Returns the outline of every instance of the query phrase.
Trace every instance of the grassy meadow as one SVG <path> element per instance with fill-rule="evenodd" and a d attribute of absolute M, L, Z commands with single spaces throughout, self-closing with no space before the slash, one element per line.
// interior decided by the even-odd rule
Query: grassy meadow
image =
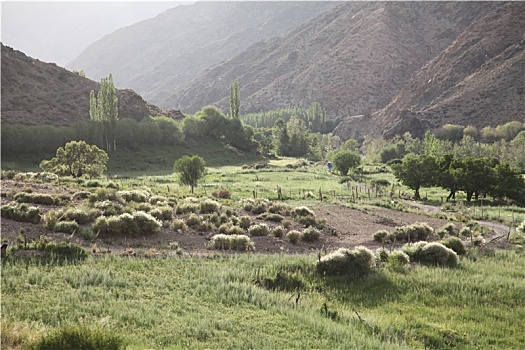
<path fill-rule="evenodd" d="M 455 269 L 417 266 L 403 268 L 381 267 L 368 276 L 357 279 L 319 276 L 314 269 L 317 256 L 257 255 L 218 255 L 206 258 L 177 257 L 165 259 L 107 257 L 90 257 L 82 263 L 40 265 L 33 262 L 2 260 L 2 343 L 13 348 L 26 348 L 31 341 L 64 327 L 83 325 L 91 329 L 103 329 L 123 338 L 128 349 L 177 349 L 181 348 L 220 349 L 236 348 L 283 349 L 520 349 L 525 342 L 523 330 L 525 283 L 525 256 L 512 251 L 472 251 Z"/>

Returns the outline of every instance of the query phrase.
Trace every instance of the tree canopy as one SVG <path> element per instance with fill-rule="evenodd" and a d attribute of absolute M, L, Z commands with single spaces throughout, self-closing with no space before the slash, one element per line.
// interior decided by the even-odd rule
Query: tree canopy
<path fill-rule="evenodd" d="M 186 185 L 191 187 L 191 192 L 194 193 L 194 187 L 196 187 L 200 179 L 202 179 L 206 173 L 205 162 L 203 158 L 197 155 L 191 156 L 186 155 L 176 161 L 174 165 L 174 171 L 179 175 L 179 181 L 181 185 Z"/>
<path fill-rule="evenodd" d="M 70 141 L 63 147 L 59 147 L 56 152 L 56 156 L 50 160 L 44 160 L 40 163 L 40 167 L 44 170 L 60 175 L 72 176 L 76 178 L 86 175 L 90 177 L 100 176 L 106 169 L 106 165 L 109 159 L 107 153 L 94 145 L 90 145 L 83 141 Z"/>
<path fill-rule="evenodd" d="M 335 153 L 332 158 L 332 161 L 335 168 L 342 176 L 347 175 L 349 170 L 356 167 L 360 165 L 361 157 L 357 153 L 347 150 L 342 150 Z"/>

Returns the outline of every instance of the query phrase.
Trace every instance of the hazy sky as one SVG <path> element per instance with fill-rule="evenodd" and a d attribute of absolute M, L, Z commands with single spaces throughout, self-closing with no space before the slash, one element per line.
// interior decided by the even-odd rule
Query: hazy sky
<path fill-rule="evenodd" d="M 183 3 L 188 4 L 195 1 L 155 1 L 151 2 L 139 1 L 109 1 L 105 2 L 85 1 L 1 1 L 1 40 L 3 44 L 23 52 L 27 55 L 45 62 L 53 62 L 60 66 L 64 66 L 75 58 L 90 44 L 122 27 L 131 25 L 142 20 L 154 17 L 167 9 L 175 7 Z"/>

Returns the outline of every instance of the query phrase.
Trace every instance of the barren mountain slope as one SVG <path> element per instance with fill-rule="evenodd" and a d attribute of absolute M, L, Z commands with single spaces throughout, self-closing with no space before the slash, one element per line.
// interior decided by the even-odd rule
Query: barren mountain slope
<path fill-rule="evenodd" d="M 493 126 L 515 120 L 525 121 L 525 2 L 513 2 L 506 5 L 472 24 L 445 50 L 437 57 L 417 71 L 392 102 L 375 116 L 379 125 L 386 126 L 399 117 L 403 111 L 409 111 L 430 127 L 438 127 L 447 123 L 452 123 L 482 127 L 489 125 Z"/>
<path fill-rule="evenodd" d="M 91 90 L 98 90 L 99 84 L 58 66 L 54 64 L 45 63 L 27 56 L 23 53 L 1 44 L 1 111 L 2 123 L 34 125 L 68 125 L 80 120 L 89 120 L 89 95 Z M 119 118 L 133 118 L 139 120 L 149 115 L 158 115 L 164 113 L 156 107 L 149 105 L 141 97 L 131 90 L 118 90 L 119 104 Z"/>
<path fill-rule="evenodd" d="M 412 73 L 441 52 L 471 23 L 493 9 L 499 7 L 502 3 L 444 2 L 347 2 L 312 20 L 286 36 L 255 44 L 234 58 L 216 67 L 189 83 L 178 94 L 173 94 L 170 106 L 192 113 L 208 104 L 215 104 L 224 110 L 228 109 L 229 84 L 237 78 L 240 84 L 243 113 L 294 106 L 307 107 L 311 102 L 318 101 L 326 108 L 329 115 L 352 115 L 369 112 L 383 107 L 388 104 Z"/>
<path fill-rule="evenodd" d="M 193 4 L 175 7 L 153 18 L 119 30 L 90 45 L 79 57 L 67 65 L 68 68 L 85 71 L 88 77 L 98 80 L 111 72 L 117 86 L 132 88 L 149 101 L 163 107 L 172 105 L 165 99 L 177 91 L 179 86 L 189 81 L 209 68 L 241 52 L 253 43 L 275 36 L 283 35 L 297 26 L 335 6 L 336 2 L 316 1 L 318 2 L 261 1 L 249 2 L 199 1 Z"/>

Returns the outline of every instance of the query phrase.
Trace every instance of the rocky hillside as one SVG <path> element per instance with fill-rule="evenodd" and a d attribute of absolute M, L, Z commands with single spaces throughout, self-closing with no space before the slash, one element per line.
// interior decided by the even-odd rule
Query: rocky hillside
<path fill-rule="evenodd" d="M 422 135 L 426 130 L 450 123 L 465 125 L 473 125 L 479 128 L 489 125 L 493 126 L 515 120 L 525 121 L 525 2 L 514 2 L 506 4 L 471 24 L 442 52 L 414 73 L 406 84 L 386 107 L 376 113 L 370 118 L 349 118 L 342 123 L 336 131 L 342 138 L 354 137 L 366 133 L 383 133 L 387 138 L 409 130 L 415 135 Z"/>
<path fill-rule="evenodd" d="M 501 3 L 447 2 L 345 2 L 332 10 L 308 22 L 286 36 L 255 44 L 237 56 L 215 67 L 186 85 L 179 93 L 174 93 L 169 100 L 172 106 L 191 114 L 206 104 L 214 104 L 228 111 L 228 83 L 239 78 L 241 90 L 242 108 L 243 113 L 294 106 L 306 107 L 314 101 L 320 102 L 326 109 L 329 116 L 366 114 L 386 106 L 402 87 L 414 72 L 445 49 L 470 24 L 501 5 Z"/>
<path fill-rule="evenodd" d="M 169 10 L 153 18 L 119 30 L 90 45 L 79 57 L 66 66 L 71 69 L 85 71 L 88 77 L 98 80 L 112 72 L 116 86 L 134 89 L 147 100 L 162 107 L 173 107 L 172 94 L 178 94 L 179 87 L 201 74 L 208 68 L 233 57 L 254 43 L 273 37 L 283 35 L 299 25 L 335 6 L 336 2 L 319 1 L 297 2 L 281 1 L 218 2 L 199 1 L 191 5 L 182 5 Z"/>
<path fill-rule="evenodd" d="M 27 56 L 23 53 L 1 44 L 1 109 L 2 123 L 34 125 L 42 124 L 49 125 L 67 125 L 80 120 L 89 120 L 89 96 L 91 90 L 98 90 L 100 84 L 53 64 L 45 63 Z M 133 91 L 129 90 L 117 90 L 119 101 L 119 118 L 133 118 L 139 120 L 149 115 L 170 115 L 175 116 L 175 112 L 165 113 L 156 107 L 149 104 Z"/>

